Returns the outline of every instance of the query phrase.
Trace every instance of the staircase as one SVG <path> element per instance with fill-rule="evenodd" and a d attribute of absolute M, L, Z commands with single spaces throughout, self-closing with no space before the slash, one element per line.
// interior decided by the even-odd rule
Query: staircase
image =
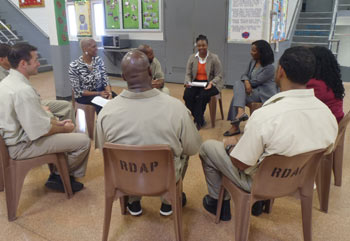
<path fill-rule="evenodd" d="M 19 36 L 16 30 L 13 30 L 10 24 L 6 24 L 6 20 L 0 18 L 0 43 L 6 43 L 12 45 L 13 45 L 17 43 L 28 43 L 28 41 L 24 40 L 22 36 Z M 38 60 L 40 63 L 38 70 L 39 73 L 51 71 L 53 70 L 52 65 L 48 64 L 47 59 L 43 58 L 38 52 L 38 56 L 39 58 Z"/>
<path fill-rule="evenodd" d="M 328 40 L 331 28 L 332 18 L 332 12 L 301 12 L 299 18 L 291 45 L 294 46 L 321 46 L 328 47 Z"/>
<path fill-rule="evenodd" d="M 350 10 L 350 1 L 348 0 L 339 0 L 338 11 L 343 10 Z"/>

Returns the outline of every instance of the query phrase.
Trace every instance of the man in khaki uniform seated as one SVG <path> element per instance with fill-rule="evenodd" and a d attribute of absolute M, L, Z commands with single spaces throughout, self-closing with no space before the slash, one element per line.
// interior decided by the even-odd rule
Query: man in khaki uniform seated
<path fill-rule="evenodd" d="M 164 78 L 165 80 L 164 74 L 161 68 L 161 65 L 159 61 L 154 55 L 153 49 L 150 46 L 146 45 L 141 45 L 138 47 L 138 51 L 139 50 L 146 54 L 150 63 L 150 66 L 152 74 L 152 87 L 158 89 L 164 93 L 170 95 L 170 92 L 168 88 L 164 86 Z"/>
<path fill-rule="evenodd" d="M 77 133 L 71 133 L 75 128 L 71 120 L 59 121 L 49 116 L 42 107 L 39 97 L 29 81 L 29 77 L 36 74 L 39 66 L 38 58 L 36 48 L 28 44 L 16 44 L 12 48 L 8 58 L 12 67 L 9 72 L 9 75 L 0 82 L 0 134 L 3 138 L 8 148 L 9 154 L 12 159 L 26 159 L 52 153 L 65 152 L 67 159 L 73 192 L 79 191 L 83 188 L 83 184 L 75 180 L 76 177 L 84 177 L 90 148 L 90 140 L 85 134 Z M 45 185 L 49 188 L 59 191 L 64 192 L 64 188 L 60 177 L 54 169 Z"/>
<path fill-rule="evenodd" d="M 74 124 L 75 122 L 75 112 L 71 103 L 67 101 L 61 100 L 42 100 L 41 103 L 42 104 L 44 109 L 49 112 L 52 117 L 54 116 L 61 120 L 71 119 Z M 8 55 L 11 49 L 11 46 L 7 44 L 0 44 L 0 81 L 6 77 L 9 73 L 11 66 L 8 60 Z"/>
<path fill-rule="evenodd" d="M 141 145 L 168 144 L 172 149 L 174 153 L 175 169 L 176 179 L 183 178 L 187 167 L 188 157 L 197 153 L 201 142 L 200 136 L 191 118 L 189 111 L 179 100 L 167 95 L 161 93 L 157 90 L 152 88 L 152 77 L 149 62 L 146 55 L 138 50 L 133 50 L 126 54 L 122 61 L 122 76 L 127 82 L 129 88 L 107 103 L 99 114 L 96 127 L 97 131 L 95 142 L 98 148 L 103 148 L 104 142 L 109 142 L 118 144 Z M 131 215 L 140 215 L 142 212 L 140 201 L 141 197 L 129 197 L 129 202 L 127 208 Z M 166 216 L 172 213 L 171 205 L 163 201 L 160 211 L 161 214 Z M 183 206 L 186 201 L 184 193 L 183 194 Z"/>
<path fill-rule="evenodd" d="M 204 209 L 216 215 L 216 208 L 221 182 L 221 176 L 224 175 L 230 179 L 239 187 L 248 192 L 251 190 L 252 176 L 265 157 L 276 154 L 286 156 L 292 156 L 320 149 L 332 147 L 337 136 L 338 128 L 337 122 L 334 116 L 327 106 L 315 97 L 313 89 L 306 89 L 306 84 L 314 73 L 315 65 L 315 59 L 311 51 L 304 47 L 295 47 L 286 50 L 280 59 L 276 74 L 275 80 L 281 91 L 265 102 L 262 107 L 254 112 L 245 126 L 244 133 L 237 143 L 237 139 L 229 139 L 224 143 L 213 140 L 209 140 L 203 143 L 200 150 L 200 155 L 203 160 L 202 164 L 207 182 L 209 194 L 204 197 L 203 202 Z M 231 219 L 229 200 L 229 196 L 226 192 L 220 219 L 225 221 Z M 252 212 L 256 216 L 262 213 L 263 201 L 254 204 Z"/>

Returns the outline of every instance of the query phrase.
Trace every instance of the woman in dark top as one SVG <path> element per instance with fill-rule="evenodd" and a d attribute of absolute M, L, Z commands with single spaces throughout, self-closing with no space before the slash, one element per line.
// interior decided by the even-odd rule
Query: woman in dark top
<path fill-rule="evenodd" d="M 203 116 L 208 102 L 210 101 L 211 96 L 217 95 L 223 87 L 222 74 L 222 65 L 217 55 L 208 51 L 208 41 L 207 37 L 203 35 L 199 35 L 196 40 L 196 44 L 198 51 L 197 53 L 190 56 L 187 63 L 185 81 L 185 89 L 183 98 L 186 106 L 191 112 L 193 116 L 198 130 L 205 124 Z M 198 87 L 192 86 L 192 82 L 204 82 L 207 87 Z"/>
<path fill-rule="evenodd" d="M 230 136 L 240 134 L 239 123 L 248 119 L 248 116 L 245 112 L 245 106 L 250 103 L 255 102 L 261 102 L 263 103 L 272 96 L 277 93 L 277 88 L 274 79 L 275 70 L 273 65 L 274 59 L 274 54 L 269 43 L 264 40 L 259 40 L 252 43 L 250 52 L 252 59 L 249 64 L 248 68 L 239 81 L 235 81 L 233 87 L 234 95 L 231 102 L 228 117 L 231 122 L 232 127 L 224 133 L 224 136 Z"/>
<path fill-rule="evenodd" d="M 341 75 L 339 65 L 335 57 L 332 52 L 328 49 L 324 47 L 317 46 L 310 49 L 316 57 L 316 66 L 315 73 L 313 77 L 307 84 L 307 88 L 314 88 L 315 96 L 327 105 L 330 109 L 336 118 L 338 122 L 344 117 L 343 106 L 343 99 L 345 94 L 345 90 L 341 79 Z"/>

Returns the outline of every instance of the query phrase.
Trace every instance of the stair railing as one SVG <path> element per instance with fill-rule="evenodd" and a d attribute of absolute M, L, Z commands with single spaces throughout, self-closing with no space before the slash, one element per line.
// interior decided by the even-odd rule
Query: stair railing
<path fill-rule="evenodd" d="M 19 38 L 11 31 L 12 30 L 8 28 L 7 25 L 0 20 L 0 28 L 5 30 L 13 37 L 10 37 L 3 32 L 5 31 L 0 31 L 1 35 L 6 39 L 6 43 L 10 44 L 14 44 L 13 40 L 18 40 Z M 2 41 L 0 40 L 0 42 L 4 42 Z"/>
<path fill-rule="evenodd" d="M 339 0 L 335 0 L 334 3 L 333 14 L 332 19 L 331 28 L 328 41 L 328 47 L 331 51 L 332 50 L 333 44 L 334 42 L 337 43 L 337 51 L 338 51 L 339 47 L 339 43 L 340 41 L 333 41 L 334 34 L 335 30 L 337 16 L 338 10 Z M 337 56 L 338 52 L 336 52 L 335 53 Z"/>

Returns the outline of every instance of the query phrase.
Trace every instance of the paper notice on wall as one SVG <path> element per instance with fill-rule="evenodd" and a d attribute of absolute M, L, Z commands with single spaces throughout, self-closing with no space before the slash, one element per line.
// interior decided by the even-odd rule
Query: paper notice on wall
<path fill-rule="evenodd" d="M 263 27 L 265 15 L 266 0 L 230 0 L 229 3 L 230 3 L 229 7 L 228 40 L 230 42 L 250 42 L 264 38 L 263 37 Z"/>

